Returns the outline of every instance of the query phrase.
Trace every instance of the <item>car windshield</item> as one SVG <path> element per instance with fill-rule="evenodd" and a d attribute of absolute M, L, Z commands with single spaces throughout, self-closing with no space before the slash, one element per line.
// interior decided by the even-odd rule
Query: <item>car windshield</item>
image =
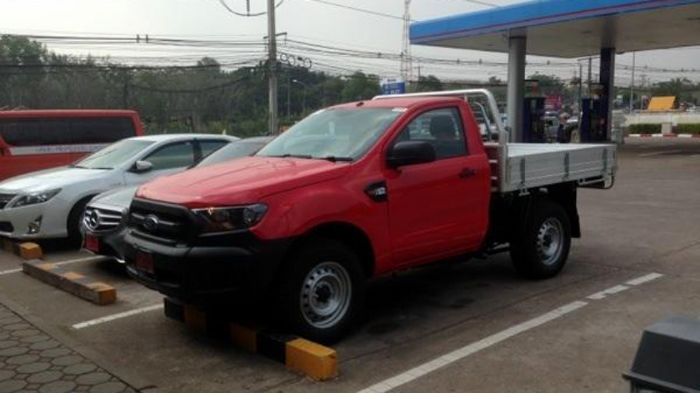
<path fill-rule="evenodd" d="M 134 156 L 148 146 L 154 143 L 153 141 L 134 139 L 126 139 L 110 145 L 75 163 L 72 167 L 90 169 L 112 169 L 124 163 L 125 161 Z"/>
<path fill-rule="evenodd" d="M 238 141 L 229 144 L 221 148 L 204 159 L 197 165 L 198 167 L 216 164 L 236 158 L 252 155 L 262 147 L 265 145 L 265 141 L 257 141 L 253 142 L 249 141 Z"/>
<path fill-rule="evenodd" d="M 363 156 L 401 113 L 402 109 L 382 108 L 335 108 L 317 112 L 309 116 L 282 134 L 257 153 L 258 156 L 312 158 L 345 161 L 355 160 Z"/>

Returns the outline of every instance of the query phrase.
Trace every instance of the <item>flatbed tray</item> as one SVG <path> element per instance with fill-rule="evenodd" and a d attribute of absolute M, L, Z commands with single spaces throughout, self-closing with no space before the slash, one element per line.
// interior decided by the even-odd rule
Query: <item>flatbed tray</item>
<path fill-rule="evenodd" d="M 510 192 L 567 182 L 576 182 L 580 185 L 594 185 L 598 186 L 612 181 L 616 170 L 616 146 L 612 144 L 555 144 L 533 143 L 508 143 L 504 144 L 486 143 L 486 150 L 491 163 L 493 187 L 493 191 L 504 192 Z"/>

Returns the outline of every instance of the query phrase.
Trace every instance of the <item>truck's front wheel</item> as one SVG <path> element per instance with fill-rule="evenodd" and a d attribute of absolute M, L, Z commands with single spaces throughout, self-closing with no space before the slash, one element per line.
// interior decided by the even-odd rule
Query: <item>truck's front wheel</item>
<path fill-rule="evenodd" d="M 306 243 L 290 260 L 281 284 L 282 288 L 280 300 L 287 321 L 296 332 L 303 337 L 323 343 L 330 343 L 338 340 L 350 329 L 360 313 L 364 299 L 364 277 L 357 255 L 342 243 L 333 239 L 315 238 Z"/>
<path fill-rule="evenodd" d="M 569 219 L 564 209 L 560 205 L 549 201 L 543 200 L 537 202 L 527 220 L 515 235 L 511 242 L 511 258 L 518 273 L 530 278 L 540 279 L 555 276 L 564 266 L 567 260 L 571 243 L 571 228 Z"/>

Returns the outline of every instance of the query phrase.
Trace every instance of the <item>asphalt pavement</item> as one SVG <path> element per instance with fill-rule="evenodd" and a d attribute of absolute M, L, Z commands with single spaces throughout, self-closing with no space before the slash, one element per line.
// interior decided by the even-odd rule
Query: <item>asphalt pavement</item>
<path fill-rule="evenodd" d="M 578 195 L 583 237 L 574 241 L 568 265 L 560 275 L 550 280 L 530 281 L 518 278 L 505 255 L 406 272 L 375 281 L 370 288 L 367 319 L 357 331 L 337 345 L 341 374 L 333 381 L 317 383 L 290 372 L 277 363 L 196 334 L 162 315 L 162 296 L 129 280 L 120 267 L 81 252 L 50 250 L 44 259 L 64 263 L 75 271 L 116 286 L 119 300 L 111 306 L 96 306 L 18 272 L 19 258 L 0 251 L 0 393 L 25 383 L 19 391 L 47 389 L 48 383 L 59 382 L 70 391 L 90 391 L 100 384 L 79 384 L 79 376 L 66 371 L 84 371 L 79 375 L 101 374 L 115 391 L 174 392 L 463 392 L 560 392 L 564 391 L 621 392 L 630 390 L 620 375 L 630 367 L 643 328 L 671 314 L 700 316 L 700 265 L 700 140 L 629 139 L 618 154 L 620 167 L 615 188 L 606 191 L 582 189 Z M 57 365 L 30 341 L 53 343 L 66 360 Z M 32 375 L 49 371 L 59 378 L 45 384 L 29 383 Z M 26 333 L 15 336 L 13 328 Z"/>

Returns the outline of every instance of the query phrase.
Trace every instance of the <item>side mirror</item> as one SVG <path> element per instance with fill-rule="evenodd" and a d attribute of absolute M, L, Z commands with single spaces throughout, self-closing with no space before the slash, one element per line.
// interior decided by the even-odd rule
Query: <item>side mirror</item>
<path fill-rule="evenodd" d="M 143 160 L 137 160 L 132 169 L 133 172 L 138 173 L 144 173 L 149 171 L 153 169 L 153 165 L 151 162 Z"/>
<path fill-rule="evenodd" d="M 387 165 L 392 168 L 397 168 L 402 166 L 426 163 L 432 162 L 436 160 L 436 153 L 434 147 L 429 142 L 423 141 L 403 141 L 395 144 L 388 153 L 387 161 Z"/>

